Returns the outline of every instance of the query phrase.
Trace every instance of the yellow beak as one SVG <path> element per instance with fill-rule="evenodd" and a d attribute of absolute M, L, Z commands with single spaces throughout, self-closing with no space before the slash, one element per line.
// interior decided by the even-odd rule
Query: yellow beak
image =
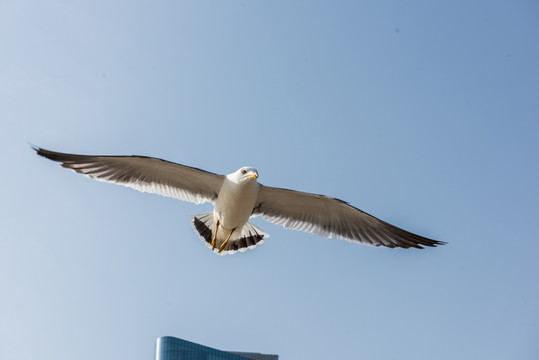
<path fill-rule="evenodd" d="M 258 178 L 258 173 L 254 172 L 251 172 L 249 176 L 249 177 L 254 179 Z"/>

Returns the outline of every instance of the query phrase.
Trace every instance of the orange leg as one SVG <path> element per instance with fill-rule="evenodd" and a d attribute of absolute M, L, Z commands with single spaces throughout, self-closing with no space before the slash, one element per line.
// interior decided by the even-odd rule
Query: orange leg
<path fill-rule="evenodd" d="M 212 246 L 212 252 L 215 248 L 217 235 L 219 225 L 220 225 L 219 219 L 217 219 L 216 222 L 214 234 L 211 244 Z"/>
<path fill-rule="evenodd" d="M 228 236 L 221 246 L 220 245 L 219 253 L 221 253 L 226 246 L 232 234 L 236 229 L 235 227 L 229 234 Z"/>

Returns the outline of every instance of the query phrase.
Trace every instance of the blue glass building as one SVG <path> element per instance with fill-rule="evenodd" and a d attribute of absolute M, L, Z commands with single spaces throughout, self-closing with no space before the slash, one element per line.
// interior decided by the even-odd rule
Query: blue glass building
<path fill-rule="evenodd" d="M 278 360 L 278 355 L 269 355 L 257 353 L 227 352 L 208 347 L 181 339 L 168 336 L 157 338 L 157 340 L 155 360 L 249 360 Z"/>

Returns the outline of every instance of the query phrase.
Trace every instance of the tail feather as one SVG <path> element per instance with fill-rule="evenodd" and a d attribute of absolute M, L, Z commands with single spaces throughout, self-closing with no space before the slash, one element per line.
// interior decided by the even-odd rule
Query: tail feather
<path fill-rule="evenodd" d="M 263 239 L 269 237 L 269 234 L 264 232 L 251 222 L 247 222 L 241 230 L 237 229 L 232 235 L 220 255 L 237 253 L 237 251 L 242 252 L 253 248 L 257 245 L 263 243 Z M 192 215 L 192 224 L 196 233 L 198 233 L 201 240 L 206 243 L 206 246 L 211 249 L 212 247 L 211 243 L 213 238 L 213 233 L 215 229 L 215 220 L 213 212 L 204 213 L 196 215 Z M 221 229 L 219 229 L 214 252 L 218 253 L 220 247 L 228 235 Z"/>

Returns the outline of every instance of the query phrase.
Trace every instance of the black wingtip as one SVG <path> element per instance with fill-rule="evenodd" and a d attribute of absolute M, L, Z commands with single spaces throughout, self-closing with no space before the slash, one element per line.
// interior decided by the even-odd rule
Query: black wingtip
<path fill-rule="evenodd" d="M 38 146 L 31 143 L 28 143 L 30 146 L 32 150 L 36 151 L 37 154 L 44 157 L 48 158 L 47 154 L 53 153 L 52 152 L 42 148 Z"/>
<path fill-rule="evenodd" d="M 36 151 L 37 155 L 53 160 L 50 156 L 53 152 L 49 151 L 38 146 L 30 143 L 29 144 L 32 149 L 32 150 Z"/>
<path fill-rule="evenodd" d="M 63 162 L 70 159 L 67 157 L 72 157 L 77 155 L 66 154 L 48 150 L 37 146 L 32 145 L 32 149 L 36 151 L 37 154 L 50 160 L 59 162 Z"/>
<path fill-rule="evenodd" d="M 40 148 L 40 147 L 29 142 L 27 142 L 28 144 L 31 148 L 33 150 L 37 152 L 39 152 Z"/>
<path fill-rule="evenodd" d="M 435 244 L 433 245 L 434 247 L 443 245 L 447 245 L 448 243 L 449 242 L 440 241 L 436 241 L 435 239 Z"/>
<path fill-rule="evenodd" d="M 32 148 L 35 152 L 36 150 L 37 155 L 53 160 L 51 157 L 52 152 L 44 149 L 40 147 L 33 145 L 31 145 Z"/>
<path fill-rule="evenodd" d="M 436 247 L 449 244 L 447 242 L 429 239 L 426 239 L 429 241 L 423 241 L 419 243 L 416 244 L 418 249 L 425 249 L 425 247 Z"/>

